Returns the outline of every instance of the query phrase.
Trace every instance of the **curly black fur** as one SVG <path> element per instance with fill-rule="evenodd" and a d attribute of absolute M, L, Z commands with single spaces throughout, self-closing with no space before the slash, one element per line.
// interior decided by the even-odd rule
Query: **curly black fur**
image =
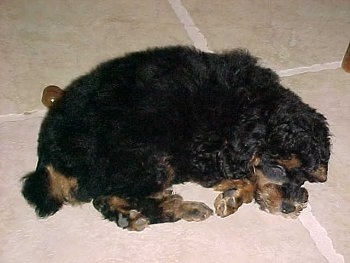
<path fill-rule="evenodd" d="M 50 196 L 48 189 L 49 184 L 47 175 L 45 169 L 38 169 L 34 172 L 31 173 L 24 177 L 25 183 L 22 190 L 23 195 L 31 205 L 35 206 L 36 211 L 37 215 L 41 217 L 45 217 L 51 215 L 55 213 L 62 207 L 63 203 L 60 203 Z"/>
<path fill-rule="evenodd" d="M 77 178 L 79 186 L 75 197 L 79 200 L 89 200 L 108 195 L 139 199 L 163 190 L 163 183 L 167 178 L 165 167 L 158 161 L 166 156 L 176 173 L 171 183 L 191 181 L 209 187 L 226 178 L 250 178 L 249 162 L 254 154 L 261 157 L 263 167 L 274 167 L 276 159 L 297 156 L 303 166 L 284 171 L 290 184 L 300 186 L 306 181 L 315 181 L 311 173 L 319 165 L 327 166 L 330 154 L 329 132 L 325 118 L 306 104 L 293 92 L 281 86 L 278 76 L 271 70 L 257 65 L 257 59 L 244 50 L 239 49 L 220 54 L 210 54 L 188 47 L 175 47 L 157 48 L 131 54 L 105 62 L 89 73 L 72 82 L 65 90 L 63 97 L 50 109 L 42 124 L 38 142 L 39 161 L 37 171 L 26 177 L 23 192 L 25 198 L 35 205 L 40 216 L 50 215 L 61 207 L 49 200 L 43 186 L 44 166 L 51 165 L 62 174 Z"/>

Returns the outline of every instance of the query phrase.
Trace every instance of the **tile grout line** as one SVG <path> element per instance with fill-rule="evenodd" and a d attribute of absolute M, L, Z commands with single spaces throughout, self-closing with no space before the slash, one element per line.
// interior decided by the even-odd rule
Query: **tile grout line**
<path fill-rule="evenodd" d="M 184 27 L 188 35 L 193 42 L 195 47 L 203 51 L 211 53 L 213 51 L 209 50 L 207 41 L 205 37 L 196 26 L 193 21 L 187 10 L 183 5 L 181 1 L 182 0 L 168 0 L 168 1 L 176 15 Z"/>
<path fill-rule="evenodd" d="M 33 110 L 31 111 L 27 111 L 23 113 L 13 114 L 0 115 L 0 124 L 8 122 L 19 121 L 21 121 L 33 118 L 40 117 L 44 117 L 44 116 L 47 111 L 45 110 Z"/>
<path fill-rule="evenodd" d="M 277 72 L 280 77 L 285 77 L 292 76 L 305 73 L 318 72 L 326 70 L 333 70 L 337 69 L 341 67 L 341 61 L 336 61 L 338 62 L 333 62 L 318 64 L 316 64 L 309 66 L 300 67 L 283 70 L 278 70 Z"/>
<path fill-rule="evenodd" d="M 306 209 L 300 214 L 298 218 L 300 222 L 301 222 L 305 229 L 307 229 L 316 246 L 321 254 L 326 258 L 329 263 L 345 263 L 343 255 L 337 253 L 333 246 L 333 242 L 329 237 L 326 230 L 318 221 L 312 213 L 312 209 L 309 203 Z"/>
<path fill-rule="evenodd" d="M 299 219 L 305 229 L 309 232 L 310 236 L 320 253 L 326 258 L 329 263 L 344 263 L 344 257 L 335 251 L 332 241 L 328 236 L 327 232 L 313 215 L 310 204 L 299 217 Z M 173 10 L 184 27 L 188 35 L 193 42 L 195 47 L 203 51 L 213 53 L 208 47 L 207 41 L 205 37 L 195 25 L 189 13 L 180 0 L 168 0 Z M 295 75 L 312 72 L 317 72 L 325 70 L 340 68 L 341 62 L 332 62 L 330 63 L 316 64 L 305 67 L 301 67 L 277 71 L 280 77 L 294 76 Z"/>

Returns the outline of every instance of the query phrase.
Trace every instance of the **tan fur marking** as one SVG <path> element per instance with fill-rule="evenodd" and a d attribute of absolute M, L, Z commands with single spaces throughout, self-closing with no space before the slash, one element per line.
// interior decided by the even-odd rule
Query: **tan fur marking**
<path fill-rule="evenodd" d="M 312 176 L 314 177 L 316 181 L 321 182 L 325 182 L 327 179 L 327 168 L 324 166 L 320 165 L 316 170 L 311 173 Z"/>
<path fill-rule="evenodd" d="M 183 198 L 177 194 L 166 197 L 160 206 L 163 211 L 163 216 L 168 217 L 174 219 L 183 219 L 187 221 L 201 221 L 207 219 L 211 215 L 213 211 L 203 203 L 199 202 L 191 201 L 183 201 Z"/>
<path fill-rule="evenodd" d="M 159 200 L 167 198 L 173 194 L 173 191 L 169 189 L 166 189 L 166 190 L 159 192 L 156 193 L 149 196 L 149 198 L 157 199 Z"/>
<path fill-rule="evenodd" d="M 163 214 L 169 216 L 175 216 L 176 218 L 180 218 L 181 214 L 180 209 L 181 205 L 183 202 L 183 198 L 179 195 L 171 195 L 166 197 L 165 197 L 163 202 L 162 202 L 160 206 L 163 210 Z"/>
<path fill-rule="evenodd" d="M 281 211 L 282 197 L 282 193 L 281 186 L 269 180 L 260 169 L 255 169 L 255 173 L 257 178 L 257 185 L 256 198 L 262 209 L 266 210 L 270 213 L 278 213 Z"/>
<path fill-rule="evenodd" d="M 78 202 L 77 201 L 74 196 L 74 192 L 76 191 L 78 187 L 77 180 L 76 178 L 68 177 L 58 172 L 57 172 L 51 165 L 46 167 L 47 172 L 49 176 L 49 190 L 51 194 L 51 196 L 60 202 L 67 202 L 72 204 L 76 204 Z"/>
<path fill-rule="evenodd" d="M 242 185 L 242 180 L 234 180 L 227 179 L 223 180 L 213 187 L 214 190 L 217 191 L 225 191 L 233 188 L 237 188 L 237 185 Z"/>
<path fill-rule="evenodd" d="M 260 202 L 260 206 L 261 204 L 263 209 L 264 208 L 270 213 L 280 213 L 281 209 L 282 199 L 282 193 L 279 185 L 278 185 L 271 183 L 266 183 L 268 184 L 264 184 L 262 187 L 261 186 L 257 192 L 257 196 Z"/>
<path fill-rule="evenodd" d="M 264 174 L 260 169 L 255 169 L 255 174 L 257 177 L 257 188 L 261 188 L 265 185 L 269 183 L 271 183 L 271 182 Z"/>
<path fill-rule="evenodd" d="M 108 200 L 107 202 L 109 205 L 111 210 L 113 211 L 117 211 L 124 214 L 128 214 L 130 209 L 128 202 L 124 199 L 115 196 L 111 196 Z"/>
<path fill-rule="evenodd" d="M 306 207 L 307 196 L 305 197 L 305 201 L 301 202 L 296 200 L 284 199 L 282 187 L 283 181 L 273 180 L 267 177 L 259 166 L 259 158 L 253 158 L 251 165 L 251 170 L 254 175 L 256 179 L 256 186 L 255 199 L 260 206 L 261 209 L 273 214 L 281 214 L 285 217 L 290 218 L 295 218 L 299 215 L 300 211 Z M 283 166 L 286 169 L 290 169 L 295 168 L 301 165 L 300 159 L 299 161 L 294 154 L 291 159 L 285 160 L 279 160 L 279 164 Z M 288 204 L 288 202 L 291 206 L 295 206 L 295 210 L 289 213 L 283 213 L 283 204 Z"/>
<path fill-rule="evenodd" d="M 212 188 L 216 191 L 220 191 L 224 192 L 231 189 L 236 189 L 236 191 L 235 196 L 241 198 L 244 203 L 250 203 L 253 199 L 256 186 L 254 181 L 244 180 L 225 179 L 218 184 Z"/>
<path fill-rule="evenodd" d="M 284 167 L 285 169 L 289 170 L 291 169 L 300 167 L 302 163 L 301 162 L 293 153 L 291 157 L 292 158 L 286 159 L 276 159 L 277 163 Z"/>

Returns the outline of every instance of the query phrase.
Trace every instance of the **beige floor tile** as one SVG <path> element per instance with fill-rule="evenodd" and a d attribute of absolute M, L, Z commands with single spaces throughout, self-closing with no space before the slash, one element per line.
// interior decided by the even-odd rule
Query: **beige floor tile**
<path fill-rule="evenodd" d="M 215 4 L 209 0 L 183 0 L 184 4 L 189 11 L 194 22 L 207 39 L 210 49 L 214 50 L 231 49 L 237 47 L 247 48 L 254 54 L 260 57 L 267 65 L 276 69 L 283 69 L 336 61 L 340 61 L 349 42 L 350 2 L 345 0 L 341 1 L 299 1 L 257 0 L 221 1 Z"/>
<path fill-rule="evenodd" d="M 136 1 L 91 1 L 42 1 L 36 0 L 30 1 L 17 0 L 13 1 L 2 1 L 1 5 L 0 28 L 0 68 L 1 66 L 0 79 L 2 84 L 0 88 L 0 114 L 19 113 L 41 107 L 40 99 L 43 88 L 50 84 L 65 86 L 74 78 L 88 71 L 98 63 L 110 58 L 124 54 L 125 52 L 134 51 L 148 47 L 175 44 L 191 44 L 183 28 L 167 2 L 158 0 Z"/>

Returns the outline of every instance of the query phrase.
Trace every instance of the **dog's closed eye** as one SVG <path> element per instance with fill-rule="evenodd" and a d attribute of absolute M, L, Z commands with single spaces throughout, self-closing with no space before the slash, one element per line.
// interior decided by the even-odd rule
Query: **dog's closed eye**
<path fill-rule="evenodd" d="M 262 168 L 265 177 L 274 182 L 284 182 L 286 178 L 286 174 L 285 170 L 282 166 L 276 165 L 263 165 Z"/>

